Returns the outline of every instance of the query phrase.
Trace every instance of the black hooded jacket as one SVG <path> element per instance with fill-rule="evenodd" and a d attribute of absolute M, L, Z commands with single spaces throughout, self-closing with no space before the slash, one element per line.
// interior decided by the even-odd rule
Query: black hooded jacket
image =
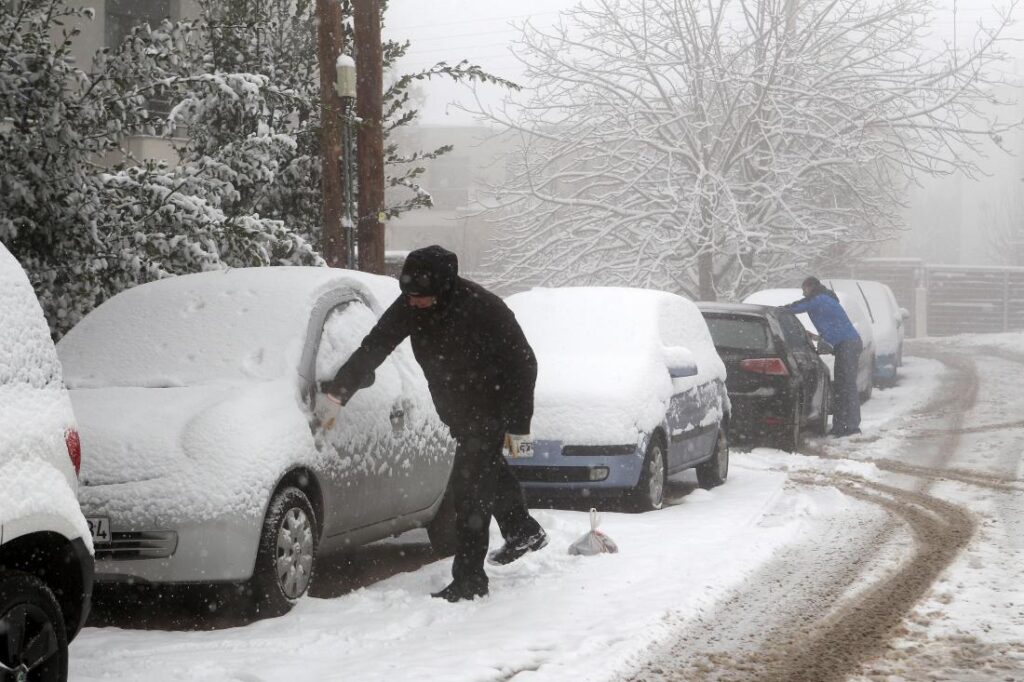
<path fill-rule="evenodd" d="M 385 312 L 354 353 L 339 370 L 333 382 L 340 395 L 351 396 L 370 373 L 408 336 L 411 340 L 412 350 L 425 375 L 438 414 L 456 438 L 475 433 L 489 433 L 502 430 L 518 434 L 529 434 L 533 412 L 537 365 L 533 352 L 512 312 L 500 298 L 476 284 L 458 276 L 456 255 L 438 246 L 431 246 L 411 252 L 406 260 L 400 282 L 404 293 Z M 437 303 L 426 309 L 416 309 L 407 302 L 407 294 L 437 296 Z"/>

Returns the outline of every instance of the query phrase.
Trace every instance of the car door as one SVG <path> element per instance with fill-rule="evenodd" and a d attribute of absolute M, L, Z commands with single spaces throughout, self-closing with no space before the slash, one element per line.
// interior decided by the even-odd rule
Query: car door
<path fill-rule="evenodd" d="M 797 367 L 800 375 L 799 380 L 803 398 L 802 413 L 805 420 L 814 418 L 818 413 L 818 408 L 822 404 L 824 387 L 828 386 L 822 373 L 822 366 L 817 353 L 811 343 L 803 326 L 794 314 L 784 310 L 777 310 L 776 315 L 786 347 Z"/>
<path fill-rule="evenodd" d="M 317 394 L 314 427 L 314 435 L 318 447 L 326 456 L 323 466 L 333 513 L 325 521 L 325 533 L 329 536 L 377 523 L 403 513 L 406 503 L 403 496 L 404 462 L 408 456 L 405 440 L 406 424 L 403 396 L 403 383 L 393 357 L 388 357 L 376 370 L 373 384 L 358 391 L 344 407 L 336 406 Z M 377 317 L 363 301 L 356 299 L 336 305 L 326 313 L 315 357 L 317 382 L 332 378 L 343 363 L 353 353 L 376 322 Z"/>
<path fill-rule="evenodd" d="M 430 507 L 443 496 L 450 476 L 455 449 L 455 444 L 436 412 L 422 371 L 413 356 L 408 339 L 397 348 L 392 358 L 402 380 L 403 392 L 399 410 L 395 415 L 395 444 L 397 455 L 396 484 L 400 493 L 403 513 L 413 513 Z"/>
<path fill-rule="evenodd" d="M 705 419 L 710 409 L 721 406 L 721 394 L 725 389 L 698 376 L 672 378 L 673 391 L 666 419 L 668 430 L 668 470 L 673 473 L 696 461 L 707 457 L 714 447 L 717 436 L 718 422 L 707 424 Z M 694 323 L 694 318 L 672 302 L 667 302 L 659 307 L 659 331 L 662 344 L 668 348 L 688 348 L 692 334 L 685 333 L 686 325 Z M 703 318 L 698 313 L 695 320 L 704 325 Z M 705 341 L 711 346 L 710 334 Z"/>

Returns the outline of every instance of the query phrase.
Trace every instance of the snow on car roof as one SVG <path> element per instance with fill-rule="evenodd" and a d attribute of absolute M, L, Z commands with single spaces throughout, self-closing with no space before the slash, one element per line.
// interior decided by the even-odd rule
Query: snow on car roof
<path fill-rule="evenodd" d="M 392 278 L 338 269 L 310 267 L 269 267 L 235 269 L 180 276 L 144 284 L 116 295 L 88 315 L 63 338 L 58 346 L 69 388 L 112 386 L 182 386 L 221 381 L 271 380 L 297 369 L 312 307 L 325 292 L 336 287 L 349 287 L 363 297 L 378 312 L 399 294 L 397 282 Z"/>
<path fill-rule="evenodd" d="M 680 346 L 689 350 L 699 369 L 699 376 L 675 381 L 699 384 L 726 375 L 700 311 L 689 300 L 667 292 L 629 288 L 569 287 L 554 289 L 536 289 L 510 296 L 506 301 L 515 314 L 538 358 L 538 376 L 533 430 L 536 437 L 580 444 L 636 442 L 638 435 L 655 427 L 663 418 L 674 387 L 667 370 L 665 347 Z"/>

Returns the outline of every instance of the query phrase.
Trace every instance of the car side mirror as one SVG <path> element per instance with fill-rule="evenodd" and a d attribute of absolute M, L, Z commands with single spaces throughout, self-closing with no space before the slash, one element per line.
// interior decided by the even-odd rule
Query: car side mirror
<path fill-rule="evenodd" d="M 696 376 L 699 374 L 697 363 L 689 349 L 679 346 L 663 347 L 664 357 L 669 374 L 672 379 Z"/>
<path fill-rule="evenodd" d="M 905 320 L 909 319 L 911 315 L 908 309 L 903 307 L 899 307 L 899 313 L 900 319 L 905 321 Z"/>

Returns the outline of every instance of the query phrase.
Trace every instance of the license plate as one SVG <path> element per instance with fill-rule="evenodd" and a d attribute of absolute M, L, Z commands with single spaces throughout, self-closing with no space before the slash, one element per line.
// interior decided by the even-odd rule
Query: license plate
<path fill-rule="evenodd" d="M 534 449 L 532 443 L 524 443 L 515 449 L 503 448 L 505 457 L 511 459 L 528 459 L 534 457 Z"/>
<path fill-rule="evenodd" d="M 86 519 L 92 535 L 93 542 L 96 544 L 108 544 L 111 540 L 109 517 L 90 517 Z"/>

